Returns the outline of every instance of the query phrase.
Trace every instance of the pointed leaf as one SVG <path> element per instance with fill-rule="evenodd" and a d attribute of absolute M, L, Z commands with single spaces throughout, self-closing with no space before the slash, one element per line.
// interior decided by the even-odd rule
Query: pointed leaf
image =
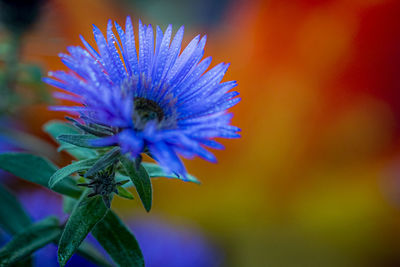
<path fill-rule="evenodd" d="M 21 231 L 27 227 L 31 224 L 31 220 L 15 196 L 4 187 L 0 185 L 0 201 L 1 205 L 0 212 L 0 227 L 8 233 L 14 235 Z"/>
<path fill-rule="evenodd" d="M 126 172 L 129 176 L 133 183 L 146 210 L 146 211 L 150 211 L 152 204 L 152 185 L 148 174 L 145 168 L 141 165 L 139 166 L 139 170 L 136 170 L 134 163 L 124 156 L 121 160 L 123 166 Z"/>
<path fill-rule="evenodd" d="M 113 196 L 113 194 L 108 194 L 110 195 L 102 195 L 102 198 L 103 202 L 108 209 L 112 208 L 111 207 L 111 203 L 113 199 L 114 194 Z"/>
<path fill-rule="evenodd" d="M 132 181 L 129 176 L 119 173 L 116 173 L 115 177 L 115 181 L 118 182 L 122 182 L 127 180 L 128 179 L 129 181 L 123 184 L 122 187 L 125 188 L 133 187 L 134 185 Z"/>
<path fill-rule="evenodd" d="M 48 182 L 51 176 L 56 172 L 57 168 L 56 166 L 46 159 L 35 155 L 24 153 L 2 153 L 0 156 L 0 168 L 17 176 L 23 179 L 43 186 L 48 188 Z M 82 191 L 76 186 L 76 182 L 70 178 L 65 178 L 52 189 L 56 192 L 70 196 L 76 198 L 80 196 Z"/>
<path fill-rule="evenodd" d="M 75 162 L 62 168 L 58 170 L 50 177 L 49 182 L 49 187 L 52 188 L 55 186 L 64 179 L 68 177 L 70 175 L 76 172 L 77 172 L 90 169 L 93 165 L 98 159 L 99 158 L 90 158 L 92 159 L 88 159 Z"/>
<path fill-rule="evenodd" d="M 95 150 L 87 148 L 80 147 L 66 143 L 62 142 L 58 142 L 60 143 L 60 145 L 57 149 L 57 153 L 58 152 L 66 151 L 67 152 L 75 158 L 81 160 L 95 157 L 97 156 L 97 152 Z"/>
<path fill-rule="evenodd" d="M 93 146 L 90 142 L 98 138 L 94 136 L 87 134 L 62 134 L 57 137 L 57 140 L 71 144 L 77 146 L 87 148 L 98 148 L 97 146 Z"/>
<path fill-rule="evenodd" d="M 74 119 L 72 118 L 66 117 L 66 119 L 72 122 L 75 126 L 76 127 L 89 134 L 100 137 L 110 136 L 112 133 L 112 132 L 104 130 L 105 129 L 91 127 L 80 123 Z"/>
<path fill-rule="evenodd" d="M 53 120 L 48 122 L 43 126 L 43 130 L 46 132 L 55 139 L 60 135 L 63 134 L 80 134 L 79 130 L 74 127 L 70 124 L 59 120 Z"/>
<path fill-rule="evenodd" d="M 63 209 L 64 213 L 69 214 L 71 214 L 77 202 L 77 199 L 73 198 L 63 195 Z"/>
<path fill-rule="evenodd" d="M 152 178 L 158 178 L 162 177 L 174 179 L 178 179 L 183 181 L 187 181 L 199 184 L 201 183 L 197 178 L 192 175 L 188 174 L 187 175 L 186 180 L 182 177 L 175 174 L 169 174 L 163 171 L 163 169 L 158 165 L 153 163 L 143 162 L 141 163 L 148 173 L 151 179 Z M 119 169 L 119 173 L 116 174 L 116 181 L 118 182 L 123 181 L 130 178 L 127 176 L 127 172 L 123 169 Z M 131 180 L 130 182 L 123 185 L 124 188 L 126 188 L 134 186 L 134 185 Z"/>
<path fill-rule="evenodd" d="M 62 143 L 57 149 L 57 152 L 67 151 L 67 153 L 70 149 L 74 149 L 78 148 L 79 150 L 79 147 L 66 143 Z"/>
<path fill-rule="evenodd" d="M 49 217 L 41 221 L 26 228 L 25 230 L 14 236 L 12 240 L 0 249 L 0 266 L 9 266 L 14 263 L 27 257 L 35 251 L 40 248 L 57 239 L 60 235 L 61 231 L 58 224 L 58 219 L 55 217 Z"/>
<path fill-rule="evenodd" d="M 123 187 L 122 186 L 118 186 L 117 188 L 118 192 L 117 195 L 124 198 L 129 199 L 134 199 L 134 198 L 133 194 Z"/>
<path fill-rule="evenodd" d="M 55 141 L 61 145 L 60 151 L 65 150 L 74 157 L 78 159 L 84 159 L 94 157 L 98 154 L 95 151 L 91 149 L 74 146 L 61 141 L 57 140 L 57 137 L 63 134 L 80 134 L 80 131 L 68 123 L 56 120 L 54 120 L 49 122 L 44 125 L 43 130 L 49 134 Z"/>
<path fill-rule="evenodd" d="M 81 197 L 79 201 L 76 205 L 70 216 L 62 234 L 61 238 L 59 242 L 58 257 L 59 262 L 61 266 L 64 266 L 71 257 L 77 250 L 82 242 L 86 237 L 95 225 L 104 217 L 108 210 L 105 206 L 101 197 L 99 196 L 87 198 L 88 191 L 86 191 Z"/>
<path fill-rule="evenodd" d="M 89 177 L 113 164 L 114 163 L 119 160 L 120 156 L 121 156 L 119 147 L 115 147 L 109 151 L 96 161 L 94 165 L 85 173 L 85 177 Z"/>
<path fill-rule="evenodd" d="M 182 177 L 175 174 L 169 174 L 165 172 L 164 171 L 159 165 L 153 163 L 143 162 L 142 164 L 147 171 L 149 175 L 151 178 L 158 177 L 162 177 L 178 179 L 185 181 L 189 181 L 195 183 L 200 184 L 200 182 L 197 178 L 192 175 L 188 174 L 185 180 L 183 177 Z"/>
<path fill-rule="evenodd" d="M 116 214 L 111 211 L 93 228 L 92 234 L 109 254 L 118 266 L 127 267 L 140 267 L 144 266 L 144 261 L 143 256 L 138 243 L 133 235 L 120 219 L 118 218 Z"/>

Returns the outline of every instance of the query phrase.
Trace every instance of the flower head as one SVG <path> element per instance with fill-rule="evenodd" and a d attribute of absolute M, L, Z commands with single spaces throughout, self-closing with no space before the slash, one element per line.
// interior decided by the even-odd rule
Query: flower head
<path fill-rule="evenodd" d="M 138 51 L 130 17 L 126 21 L 125 31 L 115 22 L 115 27 L 118 37 L 114 34 L 112 21 L 108 22 L 106 38 L 95 25 L 94 34 L 98 52 L 81 37 L 84 47 L 68 47 L 69 55 L 61 54 L 62 61 L 71 70 L 67 72 L 59 71 L 48 73 L 53 78 L 45 78 L 46 82 L 65 91 L 56 93 L 56 97 L 77 102 L 78 106 L 53 107 L 53 109 L 79 114 L 82 125 L 100 130 L 90 132 L 100 137 L 92 143 L 97 147 L 112 146 L 119 146 L 122 153 L 127 154 L 132 158 L 140 158 L 141 152 L 151 156 L 167 171 L 185 175 L 186 171 L 178 155 L 189 158 L 199 156 L 214 163 L 215 157 L 205 147 L 221 149 L 222 145 L 212 139 L 219 137 L 228 138 L 238 138 L 240 129 L 229 124 L 233 114 L 227 113 L 227 109 L 238 103 L 241 98 L 234 98 L 240 93 L 230 90 L 238 84 L 234 81 L 220 83 L 230 64 L 221 63 L 206 72 L 211 62 L 211 57 L 203 59 L 206 37 L 196 36 L 180 53 L 184 30 L 180 28 L 172 39 L 172 25 L 169 25 L 164 33 L 157 25 L 154 34 L 152 25 L 143 25 L 139 20 L 138 35 Z"/>

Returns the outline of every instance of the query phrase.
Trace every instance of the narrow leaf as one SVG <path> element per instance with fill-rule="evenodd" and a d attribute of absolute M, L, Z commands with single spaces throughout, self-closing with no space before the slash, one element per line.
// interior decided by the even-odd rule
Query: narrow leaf
<path fill-rule="evenodd" d="M 150 178 L 145 168 L 141 164 L 137 171 L 132 161 L 125 157 L 123 157 L 121 161 L 124 168 L 126 172 L 129 176 L 133 183 L 144 206 L 146 211 L 150 211 L 152 204 L 152 187 L 151 183 Z"/>
<path fill-rule="evenodd" d="M 68 152 L 70 149 L 80 148 L 78 147 L 67 143 L 63 143 L 57 148 L 57 152 L 61 152 L 65 150 L 66 151 Z"/>
<path fill-rule="evenodd" d="M 193 175 L 187 174 L 186 179 L 182 179 L 184 178 L 175 174 L 169 174 L 163 171 L 163 169 L 158 165 L 153 163 L 143 162 L 141 163 L 148 173 L 151 179 L 152 178 L 158 178 L 162 177 L 174 179 L 179 179 L 179 180 L 192 182 L 200 185 L 200 181 L 195 177 Z M 119 169 L 119 173 L 116 174 L 116 181 L 119 182 L 124 181 L 130 178 L 127 176 L 127 172 L 123 169 Z M 134 185 L 131 180 L 130 182 L 123 185 L 124 188 L 128 188 L 134 186 Z"/>
<path fill-rule="evenodd" d="M 55 186 L 64 179 L 68 177 L 70 175 L 76 172 L 78 172 L 84 170 L 90 169 L 93 165 L 98 159 L 99 158 L 91 158 L 93 159 L 88 159 L 75 162 L 65 167 L 58 170 L 50 177 L 49 182 L 49 187 L 52 188 Z"/>
<path fill-rule="evenodd" d="M 105 206 L 101 197 L 99 196 L 87 198 L 88 191 L 86 191 L 81 197 L 79 201 L 76 205 L 70 216 L 62 234 L 61 238 L 59 242 L 58 257 L 59 262 L 61 266 L 64 266 L 71 257 L 77 250 L 82 242 L 86 237 L 95 225 L 104 217 L 108 210 Z"/>
<path fill-rule="evenodd" d="M 104 169 L 119 160 L 120 156 L 121 156 L 119 147 L 115 147 L 109 151 L 96 161 L 94 165 L 85 173 L 85 177 L 89 177 L 93 175 L 99 171 Z"/>
<path fill-rule="evenodd" d="M 111 211 L 93 228 L 92 234 L 109 254 L 118 266 L 127 267 L 140 267 L 144 266 L 144 261 L 143 256 L 138 243 L 133 235 L 120 219 L 118 218 L 116 214 Z"/>
<path fill-rule="evenodd" d="M 55 120 L 53 120 L 48 122 L 43 126 L 43 130 L 46 132 L 55 139 L 60 135 L 63 134 L 80 134 L 79 130 L 72 126 L 71 124 L 63 122 L 64 121 Z"/>
<path fill-rule="evenodd" d="M 66 119 L 70 121 L 78 128 L 87 133 L 94 135 L 94 136 L 103 137 L 107 136 L 112 135 L 112 132 L 108 131 L 98 128 L 91 127 L 80 123 L 74 119 L 72 118 L 66 117 Z"/>
<path fill-rule="evenodd" d="M 8 266 L 31 255 L 33 252 L 49 243 L 58 238 L 61 232 L 61 231 L 58 225 L 58 219 L 55 217 L 49 217 L 41 221 L 28 227 L 22 232 L 14 236 L 12 240 L 0 249 L 0 266 Z"/>
<path fill-rule="evenodd" d="M 57 140 L 71 144 L 77 146 L 87 148 L 97 148 L 97 147 L 92 145 L 91 142 L 92 141 L 98 138 L 95 137 L 95 136 L 87 134 L 62 134 L 57 137 Z"/>
<path fill-rule="evenodd" d="M 0 185 L 0 201 L 1 205 L 0 214 L 0 227 L 8 233 L 12 235 L 16 234 L 30 225 L 31 221 L 29 217 L 15 196 L 4 187 Z"/>
<path fill-rule="evenodd" d="M 158 177 L 164 177 L 168 178 L 179 179 L 185 181 L 189 181 L 195 183 L 200 184 L 200 182 L 197 178 L 192 175 L 188 174 L 187 175 L 186 179 L 176 174 L 169 174 L 165 172 L 164 171 L 159 165 L 152 163 L 146 162 L 141 163 L 146 170 L 151 178 Z"/>
<path fill-rule="evenodd" d="M 134 199 L 134 198 L 133 194 L 123 187 L 122 186 L 118 186 L 117 188 L 118 194 L 118 196 L 128 199 Z"/>
<path fill-rule="evenodd" d="M 134 185 L 132 181 L 129 176 L 119 173 L 116 173 L 115 177 L 115 181 L 118 182 L 123 182 L 127 180 L 128 179 L 129 181 L 123 184 L 122 187 L 125 188 L 133 187 Z"/>
<path fill-rule="evenodd" d="M 17 176 L 23 179 L 43 186 L 48 188 L 48 183 L 51 176 L 56 172 L 57 168 L 56 166 L 46 159 L 35 155 L 24 153 L 2 153 L 0 156 L 0 168 Z M 76 186 L 76 182 L 70 178 L 64 179 L 53 188 L 51 189 L 56 192 L 70 196 L 76 198 L 80 196 L 81 190 Z"/>
<path fill-rule="evenodd" d="M 47 132 L 55 141 L 61 145 L 60 151 L 65 150 L 74 157 L 78 159 L 84 159 L 94 157 L 98 154 L 94 150 L 86 148 L 79 147 L 57 140 L 57 137 L 63 134 L 80 134 L 80 131 L 72 126 L 71 124 L 56 120 L 54 120 L 45 124 L 43 128 L 45 132 Z"/>
<path fill-rule="evenodd" d="M 69 214 L 71 214 L 77 202 L 77 199 L 76 199 L 63 195 L 63 209 L 64 213 Z"/>

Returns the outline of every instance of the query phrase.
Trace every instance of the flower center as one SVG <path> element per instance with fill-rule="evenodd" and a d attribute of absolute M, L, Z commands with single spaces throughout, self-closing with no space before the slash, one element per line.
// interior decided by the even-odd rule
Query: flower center
<path fill-rule="evenodd" d="M 134 113 L 139 116 L 142 122 L 146 122 L 151 121 L 157 119 L 159 123 L 160 122 L 162 121 L 164 117 L 164 113 L 161 107 L 154 101 L 145 98 L 139 97 L 135 98 L 134 99 Z"/>

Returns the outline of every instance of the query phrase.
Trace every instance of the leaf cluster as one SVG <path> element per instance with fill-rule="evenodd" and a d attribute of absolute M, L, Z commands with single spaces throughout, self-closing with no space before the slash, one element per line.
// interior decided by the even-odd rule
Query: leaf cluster
<path fill-rule="evenodd" d="M 64 211 L 70 215 L 66 223 L 62 223 L 55 217 L 49 217 L 41 221 L 33 223 L 17 199 L 8 189 L 0 186 L 0 200 L 2 204 L 0 211 L 0 227 L 12 236 L 12 240 L 0 249 L 0 266 L 7 266 L 18 263 L 29 267 L 32 263 L 30 257 L 38 249 L 50 243 L 58 243 L 58 259 L 60 266 L 64 266 L 76 252 L 100 266 L 111 266 L 115 263 L 119 266 L 144 266 L 143 256 L 138 243 L 132 233 L 110 208 L 112 198 L 114 194 L 127 199 L 135 199 L 129 188 L 134 187 L 146 211 L 150 211 L 152 204 L 152 178 L 161 177 L 181 179 L 178 175 L 165 173 L 161 167 L 154 163 L 134 161 L 122 154 L 119 148 L 96 148 L 91 145 L 91 141 L 99 137 L 80 127 L 74 127 L 61 121 L 52 121 L 45 125 L 44 130 L 52 136 L 60 145 L 60 150 L 64 150 L 78 160 L 60 169 L 48 159 L 39 156 L 26 153 L 6 153 L 0 154 L 0 168 L 30 182 L 38 184 L 62 195 L 64 200 L 63 205 Z M 114 263 L 110 263 L 91 245 L 84 240 L 90 232 L 110 256 Z M 111 181 L 111 190 L 97 190 L 104 187 L 104 177 Z M 195 183 L 199 183 L 195 177 L 189 175 L 187 179 Z M 87 189 L 78 185 L 86 185 Z M 103 187 L 97 187 L 101 183 Z"/>

